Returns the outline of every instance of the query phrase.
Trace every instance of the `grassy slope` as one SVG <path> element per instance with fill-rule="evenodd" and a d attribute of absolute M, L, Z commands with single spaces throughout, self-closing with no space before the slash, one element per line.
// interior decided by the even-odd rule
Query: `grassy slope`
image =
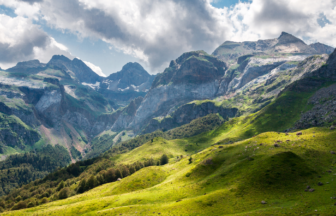
<path fill-rule="evenodd" d="M 246 140 L 221 147 L 213 146 L 193 155 L 194 162 L 190 165 L 186 156 L 181 161 L 171 157 L 169 164 L 161 167 L 148 167 L 120 181 L 103 185 L 83 194 L 72 197 L 66 200 L 54 202 L 34 208 L 20 211 L 6 213 L 5 215 L 32 215 L 36 214 L 49 215 L 132 215 L 136 213 L 140 215 L 155 215 L 159 213 L 163 215 L 212 215 L 230 214 L 235 215 L 264 215 L 301 214 L 305 215 L 312 214 L 316 210 L 324 215 L 331 215 L 334 211 L 333 200 L 329 198 L 333 196 L 336 185 L 333 180 L 333 174 L 325 171 L 329 170 L 333 171 L 336 156 L 329 153 L 335 149 L 336 145 L 333 141 L 336 137 L 336 132 L 325 129 L 317 128 L 303 131 L 303 136 L 296 136 L 294 132 L 287 136 L 283 133 L 267 132 Z M 171 153 L 173 157 L 181 154 L 181 149 L 178 144 L 158 139 L 153 145 L 162 152 Z M 134 150 L 124 157 L 119 159 L 126 163 L 131 163 L 134 157 L 144 156 L 153 153 L 145 146 Z M 317 191 L 312 193 L 303 191 L 308 184 Z M 276 148 L 273 145 L 276 140 L 281 140 L 280 147 Z M 212 163 L 205 165 L 204 160 L 211 158 Z M 323 182 L 324 186 L 317 186 L 317 182 Z M 266 201 L 266 205 L 261 204 L 262 199 Z"/>

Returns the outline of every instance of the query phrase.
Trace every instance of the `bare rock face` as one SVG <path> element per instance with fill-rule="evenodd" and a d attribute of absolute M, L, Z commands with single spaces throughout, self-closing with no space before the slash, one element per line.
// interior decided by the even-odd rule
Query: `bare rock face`
<path fill-rule="evenodd" d="M 140 125 L 145 121 L 148 121 L 152 117 L 159 116 L 169 111 L 173 107 L 194 100 L 214 98 L 217 93 L 221 77 L 223 77 L 226 67 L 225 63 L 207 54 L 203 51 L 198 51 L 196 52 L 192 52 L 186 53 L 171 63 L 169 68 L 166 69 L 162 74 L 158 74 L 155 79 L 150 90 L 142 102 L 135 115 L 135 117 L 130 126 L 134 128 Z"/>
<path fill-rule="evenodd" d="M 142 96 L 138 98 L 134 99 L 123 111 L 113 125 L 112 128 L 113 131 L 118 131 L 127 128 L 134 118 L 137 110 L 143 100 Z"/>

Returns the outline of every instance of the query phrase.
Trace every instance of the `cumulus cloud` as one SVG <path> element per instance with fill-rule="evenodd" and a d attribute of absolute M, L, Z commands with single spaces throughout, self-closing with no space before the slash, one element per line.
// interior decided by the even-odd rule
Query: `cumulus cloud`
<path fill-rule="evenodd" d="M 20 61 L 25 61 L 34 59 L 38 59 L 44 62 L 49 61 L 53 54 L 62 54 L 71 57 L 66 47 L 58 43 L 52 38 L 43 31 L 36 25 L 32 23 L 30 19 L 18 16 L 13 18 L 2 14 L 0 14 L 0 67 L 5 68 L 11 67 Z"/>
<path fill-rule="evenodd" d="M 41 7 L 41 13 L 46 21 L 56 28 L 69 30 L 83 37 L 93 37 L 102 39 L 127 54 L 133 55 L 144 62 L 147 62 L 153 70 L 165 65 L 172 59 L 174 59 L 184 52 L 199 49 L 205 49 L 210 52 L 218 45 L 219 41 L 223 41 L 227 38 L 225 33 L 229 32 L 228 25 L 226 17 L 221 15 L 227 10 L 216 10 L 210 5 L 208 1 L 200 0 L 160 0 L 156 1 L 142 0 L 116 1 L 109 1 L 99 0 L 95 1 L 85 0 L 45 0 Z"/>
<path fill-rule="evenodd" d="M 0 4 L 5 4 L 9 7 L 13 7 L 18 15 L 34 19 L 43 19 L 51 27 L 72 32 L 82 38 L 88 37 L 100 39 L 110 44 L 114 48 L 137 58 L 148 65 L 153 73 L 162 72 L 163 68 L 167 66 L 169 61 L 176 58 L 184 52 L 202 49 L 210 53 L 218 46 L 226 40 L 241 41 L 276 38 L 284 31 L 297 36 L 309 43 L 318 41 L 329 45 L 336 46 L 336 26 L 333 22 L 336 18 L 336 0 L 330 0 L 317 1 L 313 0 L 255 0 L 244 3 L 240 2 L 233 7 L 227 8 L 214 8 L 210 3 L 216 0 L 130 0 L 126 1 L 120 0 L 109 1 L 105 0 L 16 0 L 9 1 L 5 0 L 0 0 Z M 43 34 L 37 32 L 33 38 L 40 36 L 43 44 Z M 46 44 L 53 44 L 51 39 L 47 40 Z M 6 43 L 1 45 L 4 49 L 8 49 Z M 31 37 L 30 41 L 35 42 Z"/>
<path fill-rule="evenodd" d="M 98 66 L 97 66 L 92 63 L 87 61 L 82 61 L 97 74 L 100 76 L 105 77 L 107 77 L 107 75 L 103 73 L 102 69 Z"/>
<path fill-rule="evenodd" d="M 236 40 L 252 40 L 274 38 L 278 36 L 283 30 L 303 39 L 308 43 L 319 41 L 331 45 L 336 46 L 335 33 L 335 25 L 330 22 L 325 22 L 321 26 L 321 13 L 325 21 L 334 20 L 336 13 L 336 2 L 332 0 L 317 1 L 311 0 L 255 0 L 250 3 L 239 3 L 229 12 L 229 16 L 235 29 L 231 37 Z"/>

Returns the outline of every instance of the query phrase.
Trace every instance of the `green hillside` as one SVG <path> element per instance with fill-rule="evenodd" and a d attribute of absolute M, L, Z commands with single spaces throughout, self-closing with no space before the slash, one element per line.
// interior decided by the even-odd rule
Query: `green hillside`
<path fill-rule="evenodd" d="M 303 131 L 303 135 L 267 132 L 246 140 L 227 145 L 217 145 L 209 147 L 198 153 L 192 155 L 192 164 L 186 154 L 182 159 L 183 150 L 177 141 L 169 142 L 159 138 L 153 143 L 148 143 L 139 148 L 132 151 L 116 160 L 125 164 L 151 156 L 156 157 L 163 153 L 167 154 L 171 157 L 167 165 L 157 167 L 153 166 L 145 168 L 119 181 L 102 185 L 82 194 L 67 199 L 49 203 L 33 208 L 12 212 L 5 213 L 5 215 L 126 215 L 192 215 L 271 215 L 296 214 L 308 215 L 319 213 L 323 215 L 331 215 L 335 210 L 333 198 L 336 185 L 333 181 L 334 165 L 336 155 L 329 153 L 336 148 L 334 141 L 336 137 L 336 132 L 321 128 L 315 128 Z M 308 185 L 313 188 L 315 192 L 304 192 Z M 278 143 L 279 147 L 275 147 L 273 143 Z M 322 182 L 323 186 L 318 186 L 318 182 Z M 263 200 L 268 204 L 260 204 Z"/>

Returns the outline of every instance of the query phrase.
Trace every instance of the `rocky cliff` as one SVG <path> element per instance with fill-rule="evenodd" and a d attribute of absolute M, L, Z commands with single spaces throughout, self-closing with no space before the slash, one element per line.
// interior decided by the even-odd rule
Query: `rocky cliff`
<path fill-rule="evenodd" d="M 174 61 L 171 62 L 169 67 L 162 74 L 158 74 L 153 82 L 151 90 L 148 92 L 137 111 L 134 119 L 130 125 L 132 127 L 138 129 L 147 121 L 151 118 L 167 114 L 171 108 L 188 102 L 194 100 L 213 98 L 217 93 L 220 82 L 220 78 L 224 75 L 226 69 L 226 64 L 212 56 L 208 55 L 203 51 L 184 53 L 183 55 Z"/>

